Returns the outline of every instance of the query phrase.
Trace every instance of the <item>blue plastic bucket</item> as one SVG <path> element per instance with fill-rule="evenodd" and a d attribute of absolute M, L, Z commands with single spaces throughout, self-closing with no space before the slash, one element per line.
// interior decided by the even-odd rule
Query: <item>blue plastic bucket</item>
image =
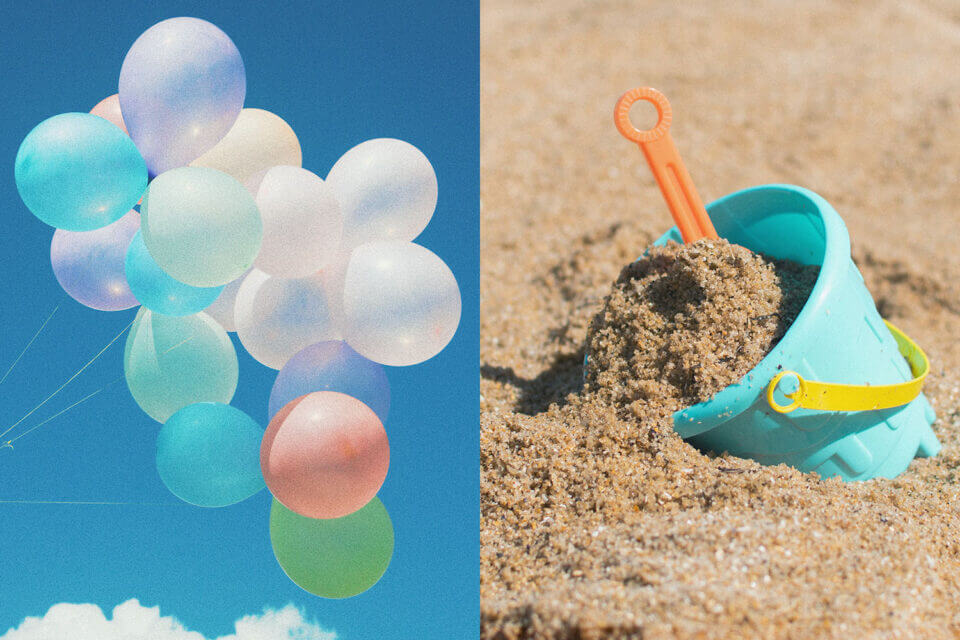
<path fill-rule="evenodd" d="M 773 411 L 766 398 L 767 385 L 781 370 L 794 370 L 806 379 L 847 384 L 893 384 L 911 380 L 912 373 L 878 311 L 851 256 L 848 232 L 840 216 L 823 198 L 808 190 L 790 185 L 765 185 L 733 193 L 706 206 L 719 235 L 731 242 L 777 258 L 821 266 L 819 277 L 803 309 L 776 347 L 738 383 L 727 387 L 711 399 L 674 414 L 675 431 L 701 450 L 730 453 L 769 465 L 784 463 L 805 472 L 815 471 L 823 477 L 839 476 L 845 481 L 897 476 L 915 456 L 935 456 L 941 447 L 931 427 L 936 414 L 922 393 L 909 404 L 891 409 L 853 412 L 835 412 L 798 409 L 786 415 Z M 676 226 L 654 242 L 683 241 Z M 790 402 L 777 390 L 779 403 Z"/>

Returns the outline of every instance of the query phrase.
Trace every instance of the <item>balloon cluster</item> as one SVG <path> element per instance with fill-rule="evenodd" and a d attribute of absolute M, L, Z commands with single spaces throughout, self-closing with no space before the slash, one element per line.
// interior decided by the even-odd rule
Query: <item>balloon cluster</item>
<path fill-rule="evenodd" d="M 462 305 L 457 282 L 447 265 L 431 251 L 412 242 L 431 220 L 437 201 L 437 179 L 427 158 L 414 146 L 396 139 L 372 139 L 345 152 L 324 179 L 301 167 L 301 146 L 291 126 L 270 111 L 243 107 L 246 90 L 245 68 L 234 42 L 216 26 L 195 18 L 173 18 L 154 25 L 137 39 L 122 62 L 118 91 L 86 113 L 66 113 L 46 119 L 28 134 L 16 155 L 15 178 L 21 198 L 35 217 L 56 228 L 50 249 L 54 275 L 70 297 L 91 308 L 113 312 L 141 305 L 125 342 L 124 373 L 132 397 L 150 417 L 163 424 L 157 439 L 156 463 L 161 480 L 180 499 L 199 506 L 220 507 L 244 500 L 267 486 L 274 496 L 269 529 L 276 557 L 290 578 L 304 589 L 323 597 L 350 597 L 372 586 L 385 571 L 393 552 L 393 527 L 378 494 L 390 464 L 385 422 L 391 398 L 384 366 L 411 366 L 435 356 L 454 337 Z M 233 331 L 254 360 L 279 371 L 269 399 L 267 429 L 230 404 L 238 384 L 238 357 L 228 333 Z"/>

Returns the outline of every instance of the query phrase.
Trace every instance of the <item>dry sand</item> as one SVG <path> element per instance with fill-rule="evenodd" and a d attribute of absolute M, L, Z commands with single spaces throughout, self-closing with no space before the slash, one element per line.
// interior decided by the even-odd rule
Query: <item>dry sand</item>
<path fill-rule="evenodd" d="M 837 637 L 948 637 L 960 635 L 960 397 L 957 376 L 960 360 L 960 252 L 956 252 L 960 169 L 960 11 L 953 2 L 863 3 L 741 3 L 529 2 L 489 0 L 482 7 L 483 230 L 482 235 L 482 604 L 484 638 Z M 703 456 L 670 432 L 644 430 L 567 395 L 579 389 L 586 329 L 620 271 L 669 225 L 668 215 L 638 151 L 615 132 L 610 112 L 620 92 L 641 84 L 660 87 L 674 104 L 673 134 L 705 201 L 756 183 L 791 182 L 817 191 L 837 208 L 852 233 L 855 255 L 881 311 L 925 346 L 934 367 L 925 389 L 940 417 L 934 428 L 945 448 L 936 459 L 916 460 L 900 478 L 844 485 L 780 467 L 763 468 L 747 460 Z M 579 466 L 556 465 L 592 450 Z"/>
<path fill-rule="evenodd" d="M 668 243 L 665 247 L 652 247 L 646 255 L 624 267 L 587 331 L 586 350 L 589 357 L 582 396 L 595 396 L 596 400 L 619 411 L 626 418 L 642 418 L 650 408 L 666 410 L 667 415 L 713 397 L 717 392 L 743 378 L 776 345 L 798 315 L 816 281 L 820 268 L 769 258 L 723 240 L 705 239 L 689 244 Z"/>

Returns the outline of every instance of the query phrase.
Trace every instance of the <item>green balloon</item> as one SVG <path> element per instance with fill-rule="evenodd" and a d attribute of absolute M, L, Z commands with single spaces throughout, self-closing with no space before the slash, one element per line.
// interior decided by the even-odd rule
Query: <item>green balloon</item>
<path fill-rule="evenodd" d="M 134 399 L 143 411 L 162 424 L 179 409 L 198 402 L 218 402 L 228 405 L 234 394 L 238 380 L 238 360 L 233 344 L 221 326 L 210 317 L 202 313 L 184 317 L 163 316 L 141 307 L 127 337 L 124 354 L 124 372 L 127 384 Z"/>
<path fill-rule="evenodd" d="M 210 287 L 224 285 L 236 279 L 250 268 L 260 249 L 262 233 L 262 222 L 254 199 L 244 186 L 231 176 L 216 170 L 204 167 L 182 167 L 159 174 L 149 185 L 141 207 L 141 225 L 144 242 L 150 255 L 161 268 L 176 280 L 197 287 Z"/>
<path fill-rule="evenodd" d="M 370 588 L 382 577 L 392 558 L 394 543 L 393 527 L 387 511 L 379 498 L 374 497 L 367 505 L 352 514 L 337 519 L 314 519 L 302 516 L 286 508 L 277 500 L 273 501 L 270 518 L 270 536 L 276 558 L 288 577 L 301 588 L 317 596 L 335 599 L 352 597 Z"/>

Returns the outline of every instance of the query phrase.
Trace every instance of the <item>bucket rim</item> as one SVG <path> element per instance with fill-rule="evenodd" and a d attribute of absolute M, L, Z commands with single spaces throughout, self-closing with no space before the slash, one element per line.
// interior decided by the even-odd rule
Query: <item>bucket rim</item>
<path fill-rule="evenodd" d="M 825 199 L 811 190 L 794 185 L 775 183 L 747 188 L 724 196 L 708 204 L 706 208 L 714 222 L 721 237 L 724 237 L 725 228 L 745 210 L 750 201 L 759 198 L 765 201 L 778 197 L 783 198 L 784 203 L 801 206 L 804 211 L 817 215 L 823 223 L 824 245 L 822 261 L 807 262 L 820 265 L 820 272 L 807 300 L 792 324 L 774 348 L 737 382 L 724 388 L 711 399 L 686 408 L 673 414 L 675 431 L 682 437 L 687 438 L 712 430 L 748 409 L 762 393 L 777 370 L 777 362 L 782 361 L 785 350 L 792 349 L 792 344 L 810 319 L 819 314 L 834 283 L 844 276 L 850 260 L 850 243 L 848 231 L 841 217 Z M 674 227 L 656 241 L 674 240 L 678 230 Z M 769 213 L 777 213 L 783 209 L 772 209 Z"/>

